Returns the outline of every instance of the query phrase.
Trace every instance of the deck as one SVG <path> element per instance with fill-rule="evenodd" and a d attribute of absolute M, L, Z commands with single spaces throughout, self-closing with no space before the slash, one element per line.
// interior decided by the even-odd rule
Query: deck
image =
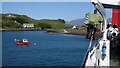
<path fill-rule="evenodd" d="M 111 49 L 110 54 L 110 64 L 111 66 L 115 66 L 116 67 L 117 65 L 117 68 L 120 68 L 120 53 L 116 51 L 118 50 L 111 48 L 110 51 Z"/>

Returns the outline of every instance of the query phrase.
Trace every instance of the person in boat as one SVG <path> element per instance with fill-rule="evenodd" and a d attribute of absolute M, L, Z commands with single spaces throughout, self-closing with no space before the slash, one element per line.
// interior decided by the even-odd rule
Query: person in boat
<path fill-rule="evenodd" d="M 109 22 L 107 25 L 107 29 L 109 29 L 111 26 Z"/>
<path fill-rule="evenodd" d="M 108 28 L 108 34 L 109 32 L 108 39 L 110 40 L 112 48 L 114 48 L 118 45 L 116 45 L 117 36 L 119 33 L 119 31 L 116 24 L 115 24 L 110 28 Z"/>
<path fill-rule="evenodd" d="M 86 38 L 89 39 L 94 38 L 92 39 L 96 38 L 94 36 L 96 32 L 97 28 L 97 26 L 99 23 L 97 22 L 101 22 L 100 23 L 104 20 L 103 19 L 101 16 L 97 15 L 97 9 L 94 10 L 94 14 L 92 13 L 87 13 L 85 16 L 85 22 L 84 22 L 86 26 L 87 24 L 87 33 Z"/>
<path fill-rule="evenodd" d="M 117 41 L 117 37 L 119 33 L 119 31 L 115 22 L 113 26 L 110 25 L 107 29 L 108 29 L 107 32 L 107 39 L 110 40 L 110 44 L 112 48 L 116 48 L 117 44 L 116 46 Z M 108 25 L 109 25 L 109 24 L 108 23 Z"/>
<path fill-rule="evenodd" d="M 116 41 L 116 47 L 118 55 L 120 56 L 120 52 L 119 54 L 120 50 L 120 32 L 117 36 Z"/>

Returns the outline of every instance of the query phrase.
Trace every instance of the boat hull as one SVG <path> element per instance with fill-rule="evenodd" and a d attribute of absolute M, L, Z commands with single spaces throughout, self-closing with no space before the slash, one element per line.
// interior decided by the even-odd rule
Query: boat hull
<path fill-rule="evenodd" d="M 17 45 L 28 45 L 30 43 L 26 42 L 16 42 Z"/>

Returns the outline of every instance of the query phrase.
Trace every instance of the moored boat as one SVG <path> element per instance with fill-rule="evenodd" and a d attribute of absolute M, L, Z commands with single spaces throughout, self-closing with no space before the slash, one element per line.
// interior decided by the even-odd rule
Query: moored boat
<path fill-rule="evenodd" d="M 28 45 L 29 44 L 28 39 L 17 40 L 15 39 L 16 44 L 19 45 Z"/>

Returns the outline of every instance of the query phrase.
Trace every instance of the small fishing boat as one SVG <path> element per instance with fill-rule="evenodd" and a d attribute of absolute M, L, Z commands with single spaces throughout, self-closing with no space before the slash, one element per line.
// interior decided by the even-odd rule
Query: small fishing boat
<path fill-rule="evenodd" d="M 28 45 L 29 44 L 28 39 L 17 40 L 15 39 L 16 44 L 19 45 Z"/>

